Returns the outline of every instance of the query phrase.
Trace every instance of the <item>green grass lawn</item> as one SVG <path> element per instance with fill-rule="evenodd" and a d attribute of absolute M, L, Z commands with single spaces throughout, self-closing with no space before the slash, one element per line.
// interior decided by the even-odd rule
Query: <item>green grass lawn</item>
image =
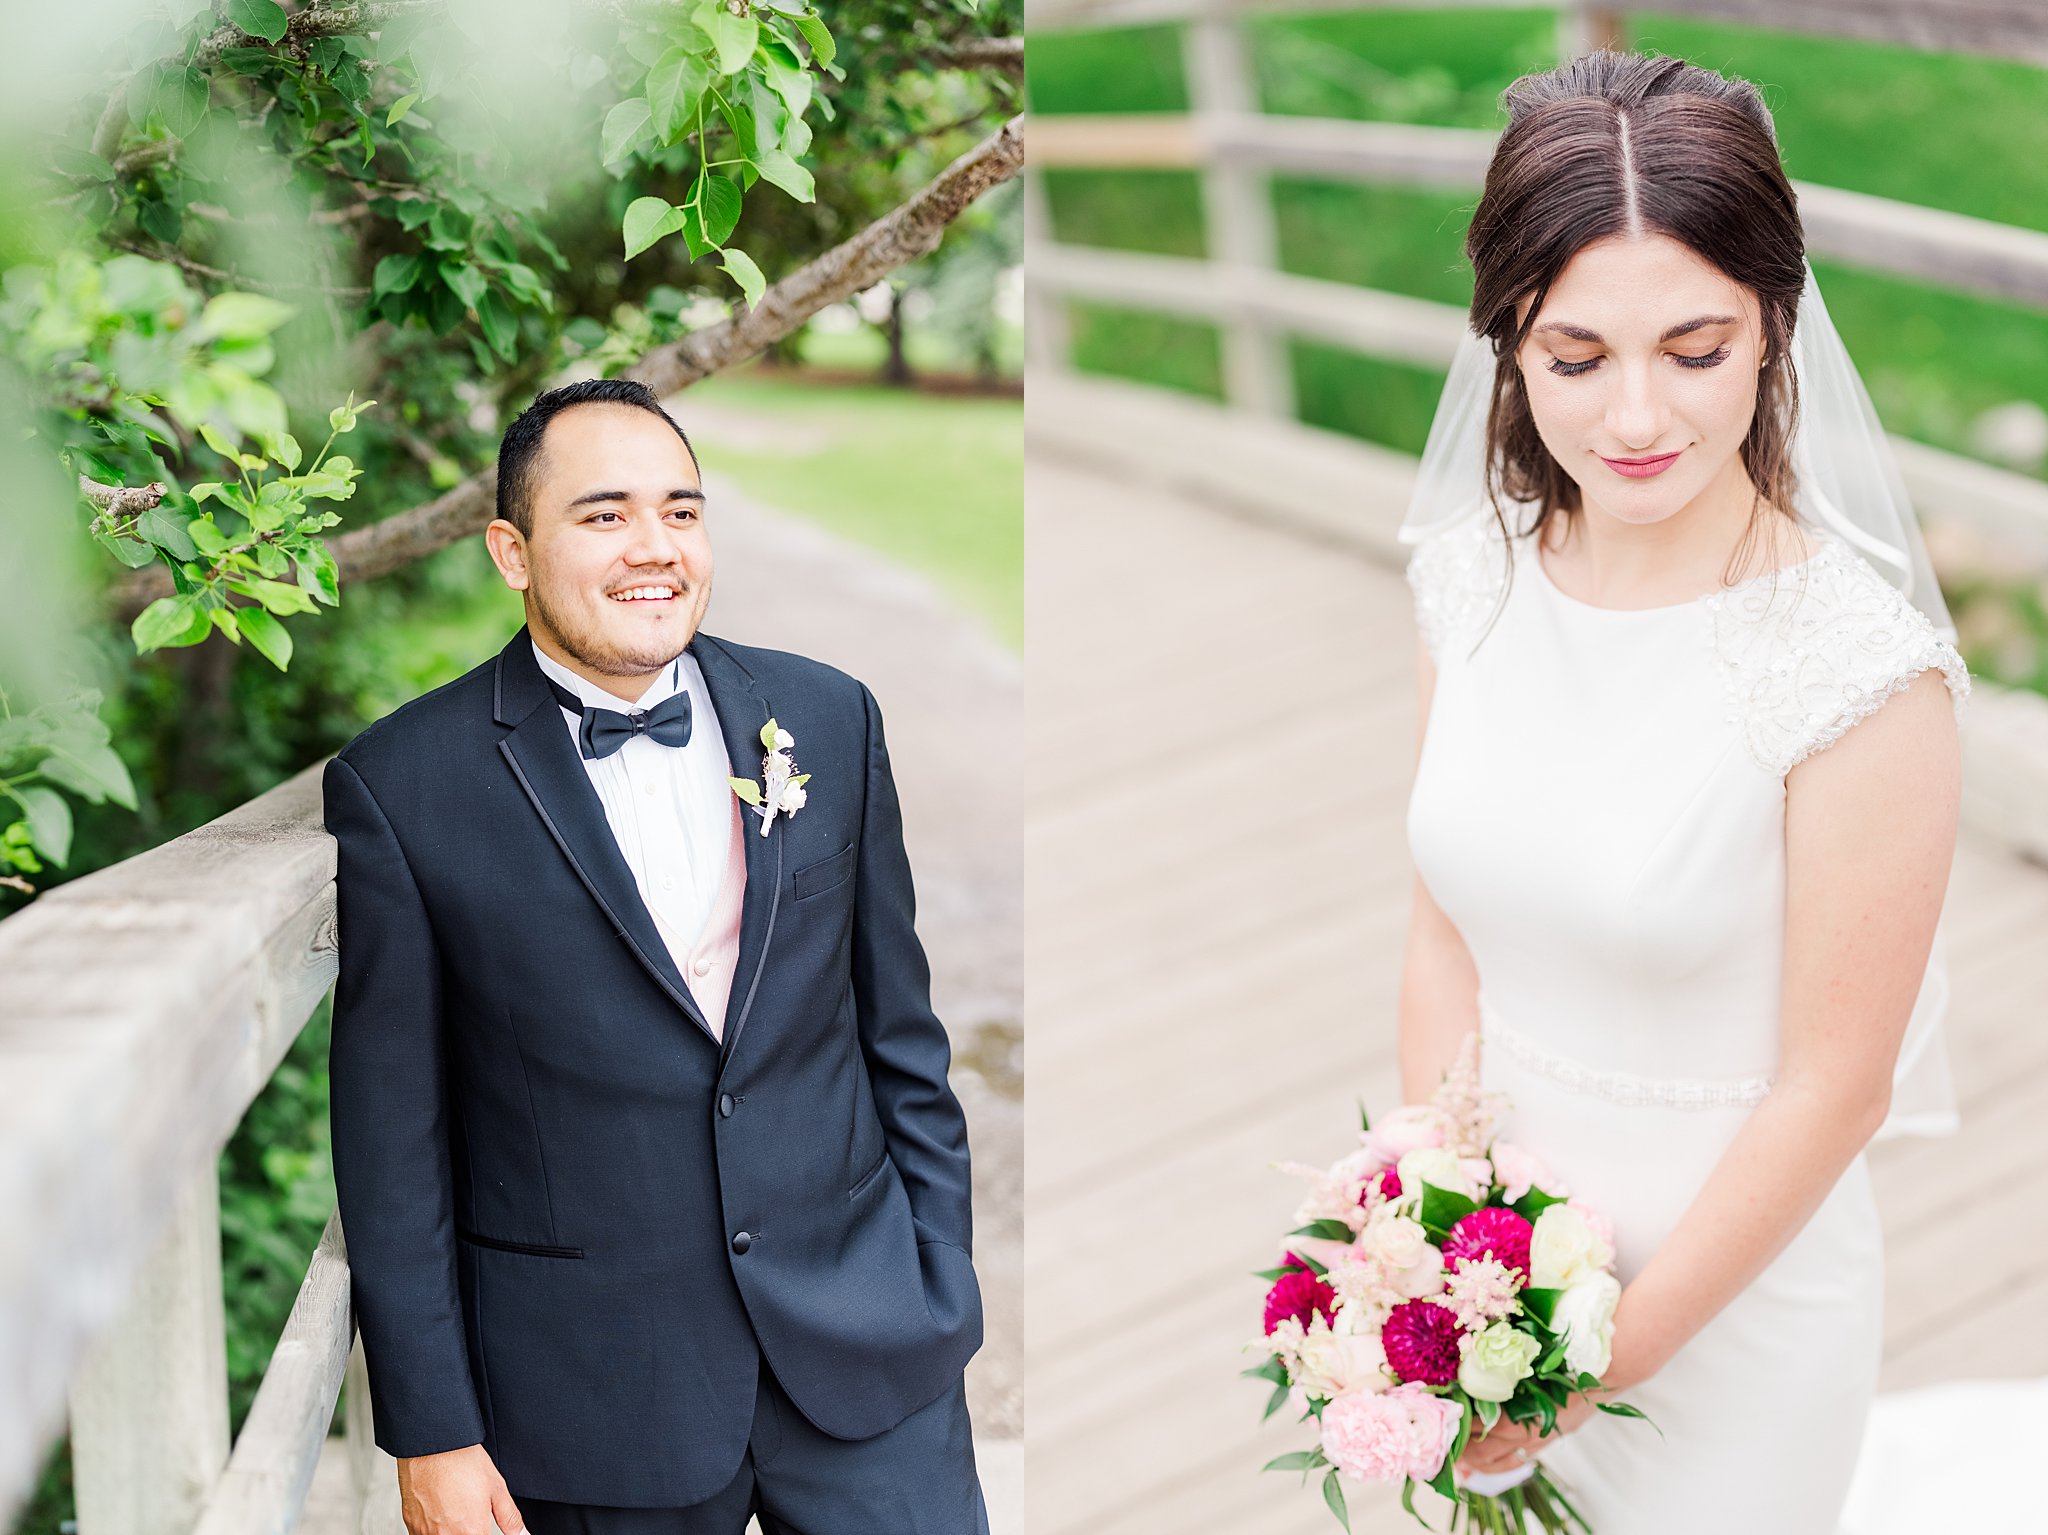
<path fill-rule="evenodd" d="M 818 386 L 787 375 L 744 369 L 698 384 L 685 398 L 789 424 L 797 450 L 772 451 L 706 443 L 711 462 L 762 503 L 803 516 L 926 574 L 1012 648 L 1021 651 L 1023 624 L 1022 401 L 930 395 L 879 387 Z"/>

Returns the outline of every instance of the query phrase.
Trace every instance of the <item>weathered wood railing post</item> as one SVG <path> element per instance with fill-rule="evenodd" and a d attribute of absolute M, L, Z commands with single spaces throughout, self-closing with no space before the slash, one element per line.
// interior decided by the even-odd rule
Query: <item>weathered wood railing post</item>
<path fill-rule="evenodd" d="M 189 1535 L 228 1459 L 230 1446 L 217 1179 L 211 1164 L 183 1190 L 154 1252 L 145 1260 L 120 1320 L 95 1340 L 80 1363 L 69 1394 L 78 1535 Z"/>

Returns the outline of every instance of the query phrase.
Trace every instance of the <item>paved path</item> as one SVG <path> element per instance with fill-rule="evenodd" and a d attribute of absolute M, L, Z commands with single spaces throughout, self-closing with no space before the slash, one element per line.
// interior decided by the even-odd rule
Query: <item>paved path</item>
<path fill-rule="evenodd" d="M 1165 491 L 1122 485 L 1054 458 L 1028 464 L 1031 719 L 1026 970 L 1033 1028 L 1028 1173 L 1032 1535 L 1330 1535 L 1337 1527 L 1313 1489 L 1259 1466 L 1309 1441 L 1284 1413 L 1260 1428 L 1265 1386 L 1241 1379 L 1270 1253 L 1301 1186 L 1268 1166 L 1279 1157 L 1326 1163 L 1347 1149 L 1358 1098 L 1383 1107 L 1399 1100 L 1393 1021 L 1413 876 L 1403 828 L 1417 742 L 1412 599 L 1399 572 Z M 2018 1213 L 2048 1160 L 2048 1034 L 2039 1027 L 2048 977 L 2048 871 L 1967 839 L 1957 854 L 1946 921 L 1954 994 L 1950 1036 L 1967 1130 L 1951 1140 L 1890 1142 L 1872 1150 L 1889 1249 L 1886 1391 L 1954 1378 L 2048 1375 L 2048 1228 Z M 1353 1510 L 1357 1535 L 1416 1529 L 1389 1496 Z M 1291 792 L 1306 771 L 1327 786 L 1311 806 Z"/>

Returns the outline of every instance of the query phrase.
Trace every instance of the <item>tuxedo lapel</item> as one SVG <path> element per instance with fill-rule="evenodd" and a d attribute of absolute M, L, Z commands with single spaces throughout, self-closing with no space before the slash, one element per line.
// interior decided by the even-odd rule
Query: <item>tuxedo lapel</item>
<path fill-rule="evenodd" d="M 524 625 L 497 657 L 493 714 L 498 723 L 514 728 L 497 744 L 541 818 L 586 887 L 641 963 L 708 1038 L 717 1039 L 692 995 L 638 889 L 550 689 L 534 655 L 528 629 Z"/>
<path fill-rule="evenodd" d="M 722 1071 L 745 1024 L 763 968 L 779 902 L 784 836 L 783 818 L 775 818 L 764 837 L 758 815 L 743 806 L 746 879 L 734 979 L 728 1007 L 720 1065 Z M 735 778 L 759 780 L 765 750 L 759 734 L 771 715 L 770 702 L 759 693 L 754 679 L 721 642 L 700 632 L 688 647 L 703 674 Z"/>

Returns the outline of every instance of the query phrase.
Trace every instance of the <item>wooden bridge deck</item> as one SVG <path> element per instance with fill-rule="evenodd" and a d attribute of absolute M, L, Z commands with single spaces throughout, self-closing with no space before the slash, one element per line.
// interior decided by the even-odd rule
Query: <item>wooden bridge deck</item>
<path fill-rule="evenodd" d="M 1403 823 L 1416 739 L 1412 605 L 1400 573 L 1161 490 L 1136 489 L 1043 454 L 1028 470 L 1030 722 L 1026 984 L 1031 1016 L 1026 1183 L 1030 1530 L 1036 1535 L 1283 1535 L 1336 1529 L 1313 1489 L 1256 1468 L 1305 1439 L 1283 1414 L 1259 1428 L 1264 1386 L 1235 1378 L 1257 1327 L 1257 1280 L 1300 1186 L 1267 1166 L 1274 1158 L 1330 1159 L 1344 1151 L 1357 1099 L 1384 1106 L 1398 1100 L 1393 1019 L 1412 876 Z M 1954 992 L 1949 1033 L 1966 1128 L 1949 1140 L 1889 1142 L 1872 1150 L 1889 1248 L 1886 1390 L 1969 1377 L 2048 1375 L 2048 1340 L 2031 1318 L 2048 1299 L 2048 1235 L 2039 1221 L 1996 1219 L 2039 1204 L 2025 1192 L 2048 1163 L 2048 871 L 1965 836 L 1954 867 L 1946 924 Z M 1414 1528 L 1390 1497 L 1353 1510 L 1358 1534 Z M 1304 806 L 1293 787 L 1308 768 L 1334 791 Z"/>

